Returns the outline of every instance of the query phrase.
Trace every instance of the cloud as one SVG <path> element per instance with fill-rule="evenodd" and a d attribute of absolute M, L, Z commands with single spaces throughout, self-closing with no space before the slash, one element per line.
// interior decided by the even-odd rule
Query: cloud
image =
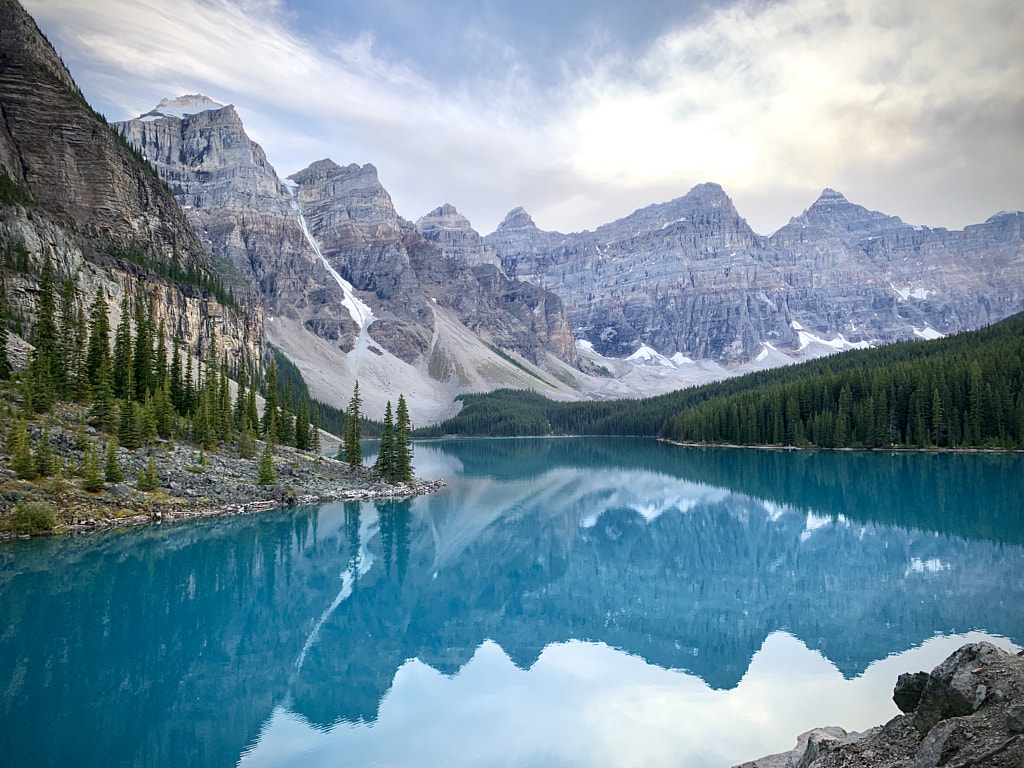
<path fill-rule="evenodd" d="M 775 228 L 799 210 L 780 210 L 780 201 L 809 203 L 823 186 L 836 186 L 862 204 L 892 206 L 890 212 L 942 210 L 955 226 L 984 217 L 979 206 L 1018 207 L 1024 190 L 1024 157 L 1017 117 L 1024 107 L 1024 7 L 1002 0 L 965 4 L 948 0 L 922 4 L 892 0 L 792 0 L 774 3 L 742 1 L 664 31 L 637 56 L 607 42 L 616 31 L 590 26 L 537 67 L 517 38 L 503 39 L 475 18 L 461 32 L 467 57 L 460 77 L 439 76 L 364 29 L 298 31 L 290 7 L 278 0 L 92 0 L 27 0 L 26 5 L 59 48 L 88 97 L 120 119 L 149 110 L 161 97 L 196 91 L 236 104 L 248 129 L 283 175 L 327 154 L 339 162 L 374 162 L 402 214 L 414 219 L 447 199 L 486 232 L 514 205 L 525 204 L 541 226 L 565 230 L 596 225 L 638 207 L 682 194 L 695 183 L 712 180 L 723 184 L 758 229 Z M 964 188 L 980 192 L 962 200 Z"/>
<path fill-rule="evenodd" d="M 939 141 L 947 116 L 965 113 L 994 98 L 1011 105 L 1024 103 L 1024 75 L 1018 43 L 1024 36 L 1024 11 L 994 1 L 964 5 L 947 1 L 918 5 L 865 2 L 844 4 L 825 0 L 797 0 L 779 5 L 743 4 L 716 14 L 702 25 L 664 35 L 638 66 L 649 86 L 594 73 L 578 114 L 579 150 L 573 155 L 573 168 L 582 177 L 609 184 L 642 185 L 673 179 L 715 179 L 732 190 L 812 186 L 866 165 L 880 172 L 922 156 L 938 162 L 958 162 L 956 157 L 934 155 L 957 150 Z"/>

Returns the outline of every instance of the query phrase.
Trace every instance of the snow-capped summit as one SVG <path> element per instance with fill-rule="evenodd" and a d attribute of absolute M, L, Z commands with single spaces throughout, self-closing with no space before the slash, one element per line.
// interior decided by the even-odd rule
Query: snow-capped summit
<path fill-rule="evenodd" d="M 163 117 L 170 117 L 183 118 L 188 115 L 196 114 L 205 111 L 221 109 L 225 106 L 202 94 L 188 94 L 172 99 L 163 98 L 154 109 L 141 115 L 139 119 L 146 121 L 159 119 Z"/>

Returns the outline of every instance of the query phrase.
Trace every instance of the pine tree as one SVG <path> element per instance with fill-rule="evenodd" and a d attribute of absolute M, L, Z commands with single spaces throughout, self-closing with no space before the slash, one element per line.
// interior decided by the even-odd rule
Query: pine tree
<path fill-rule="evenodd" d="M 374 471 L 389 482 L 393 482 L 395 465 L 394 458 L 394 426 L 391 402 L 387 401 L 382 431 L 378 458 L 374 465 Z"/>
<path fill-rule="evenodd" d="M 27 378 L 30 382 L 31 400 L 31 407 L 38 412 L 50 411 L 57 397 L 55 371 L 57 364 L 57 347 L 56 308 L 52 267 L 49 252 L 47 252 L 39 281 L 39 291 L 36 322 L 33 335 L 34 351 L 29 365 Z"/>
<path fill-rule="evenodd" d="M 75 339 L 73 351 L 73 359 L 69 364 L 74 370 L 73 397 L 80 402 L 87 402 L 90 396 L 91 384 L 86 372 L 86 353 L 88 342 L 88 333 L 84 310 L 80 302 L 76 309 L 75 330 Z"/>
<path fill-rule="evenodd" d="M 112 375 L 112 361 L 109 354 L 100 359 L 99 367 L 93 378 L 91 396 L 93 404 L 90 413 L 90 420 L 103 431 L 109 433 L 116 427 L 116 402 L 113 394 Z"/>
<path fill-rule="evenodd" d="M 219 383 L 217 412 L 218 420 L 218 438 L 225 443 L 230 439 L 234 423 L 230 396 L 229 381 L 229 376 L 226 364 L 222 364 Z"/>
<path fill-rule="evenodd" d="M 203 401 L 192 415 L 192 440 L 197 444 L 205 448 L 211 448 L 213 442 L 212 433 L 209 423 L 209 409 L 205 397 Z"/>
<path fill-rule="evenodd" d="M 61 305 L 59 327 L 59 333 L 56 340 L 53 373 L 54 386 L 58 397 L 62 399 L 68 399 L 72 394 L 75 373 L 73 362 L 75 355 L 75 297 L 74 282 L 70 279 L 66 279 L 63 284 L 61 294 Z"/>
<path fill-rule="evenodd" d="M 278 412 L 277 431 L 277 443 L 283 445 L 292 445 L 294 438 L 294 420 L 292 414 L 287 410 L 283 408 Z"/>
<path fill-rule="evenodd" d="M 154 396 L 149 394 L 144 403 L 140 404 L 136 403 L 138 407 L 138 419 L 140 439 L 142 443 L 149 443 L 155 440 L 158 435 L 157 422 L 157 409 Z"/>
<path fill-rule="evenodd" d="M 249 390 L 247 396 L 245 410 L 245 421 L 254 431 L 258 431 L 260 426 L 260 422 L 256 402 L 255 373 L 252 380 L 252 385 Z"/>
<path fill-rule="evenodd" d="M 35 452 L 35 459 L 37 472 L 37 476 L 46 477 L 53 475 L 57 469 L 57 459 L 54 454 L 51 439 L 48 431 L 44 430 L 41 436 Z"/>
<path fill-rule="evenodd" d="M 247 425 L 246 420 L 246 371 L 244 362 L 239 370 L 236 394 L 236 398 L 233 411 L 233 418 L 236 429 L 244 431 Z"/>
<path fill-rule="evenodd" d="M 180 346 L 177 336 L 173 341 L 173 347 L 171 364 L 169 374 L 169 394 L 171 402 L 176 410 L 183 415 L 187 412 L 187 404 L 184 397 L 184 387 L 182 375 L 182 363 L 180 351 Z"/>
<path fill-rule="evenodd" d="M 199 378 L 198 373 L 193 379 L 193 369 L 191 359 L 191 354 L 184 359 L 185 371 L 182 389 L 183 413 L 190 414 L 194 413 L 198 406 L 198 398 L 195 383 Z"/>
<path fill-rule="evenodd" d="M 300 450 L 309 450 L 310 444 L 308 402 L 303 398 L 299 404 L 295 422 L 294 437 L 294 443 L 296 448 Z"/>
<path fill-rule="evenodd" d="M 255 454 L 255 445 L 256 437 L 252 425 L 246 425 L 239 436 L 238 445 L 239 454 L 244 458 L 252 458 Z"/>
<path fill-rule="evenodd" d="M 106 482 L 111 483 L 119 483 L 124 481 L 125 477 L 118 458 L 118 442 L 112 438 L 107 444 L 104 471 L 104 477 Z"/>
<path fill-rule="evenodd" d="M 270 427 L 272 422 L 276 427 L 277 421 L 278 399 L 276 362 L 272 359 L 267 375 L 266 384 L 265 401 L 262 425 L 263 435 L 276 438 L 276 433 L 271 433 Z"/>
<path fill-rule="evenodd" d="M 87 491 L 92 492 L 100 491 L 104 489 L 104 479 L 101 473 L 99 460 L 95 447 L 91 443 L 86 450 L 83 460 L 82 479 L 82 488 Z"/>
<path fill-rule="evenodd" d="M 141 491 L 150 492 L 157 490 L 159 487 L 159 478 L 157 472 L 154 455 L 151 452 L 146 466 L 140 473 L 137 479 L 136 488 Z"/>
<path fill-rule="evenodd" d="M 16 423 L 9 443 L 12 455 L 11 468 L 16 474 L 19 479 L 31 479 L 37 476 L 37 465 L 32 453 L 25 419 L 20 418 Z"/>
<path fill-rule="evenodd" d="M 408 411 L 404 395 L 400 394 L 396 411 L 393 454 L 394 458 L 394 478 L 400 482 L 409 482 L 412 478 L 412 447 L 410 437 L 410 423 Z"/>
<path fill-rule="evenodd" d="M 153 389 L 158 389 L 162 387 L 169 386 L 169 377 L 166 342 L 164 324 L 161 320 L 157 333 L 157 346 L 153 364 L 153 370 L 154 378 L 152 383 Z"/>
<path fill-rule="evenodd" d="M 138 402 L 144 402 L 146 397 L 152 389 L 153 369 L 153 338 L 151 313 L 149 309 L 149 303 L 141 286 L 135 301 L 134 313 L 135 325 L 135 340 L 132 358 L 133 369 L 134 397 Z"/>
<path fill-rule="evenodd" d="M 121 400 L 130 400 L 134 395 L 132 351 L 132 343 L 129 313 L 128 293 L 125 292 L 121 305 L 119 322 L 114 335 L 115 339 L 112 366 L 112 380 L 114 397 Z"/>
<path fill-rule="evenodd" d="M 362 465 L 361 426 L 361 400 L 358 381 L 356 381 L 346 414 L 343 438 L 338 458 L 347 462 L 351 469 Z"/>
<path fill-rule="evenodd" d="M 319 413 L 315 402 L 312 407 L 310 432 L 309 449 L 316 453 L 320 452 L 321 445 L 319 421 Z"/>
<path fill-rule="evenodd" d="M 110 360 L 110 335 L 109 322 L 106 303 L 102 288 L 98 288 L 90 310 L 90 327 L 88 347 L 85 366 L 87 378 L 90 382 L 94 382 L 104 359 Z"/>
<path fill-rule="evenodd" d="M 118 427 L 118 439 L 121 445 L 130 450 L 140 447 L 142 440 L 142 428 L 140 422 L 140 407 L 138 403 L 132 400 L 126 400 L 121 403 Z"/>
<path fill-rule="evenodd" d="M 152 398 L 152 405 L 155 421 L 156 434 L 163 439 L 169 439 L 173 436 L 176 422 L 174 407 L 171 401 L 167 384 L 166 383 L 155 392 Z"/>
<path fill-rule="evenodd" d="M 261 486 L 268 485 L 272 485 L 276 483 L 276 474 L 273 464 L 272 439 L 268 438 L 265 442 L 264 449 L 261 456 L 256 484 Z"/>

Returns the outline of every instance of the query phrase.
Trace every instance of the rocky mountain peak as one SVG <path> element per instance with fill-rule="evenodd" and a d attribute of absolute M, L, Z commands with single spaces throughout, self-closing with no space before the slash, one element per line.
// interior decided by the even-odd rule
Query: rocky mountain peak
<path fill-rule="evenodd" d="M 371 196 L 379 201 L 386 199 L 386 206 L 393 212 L 390 197 L 380 182 L 376 167 L 371 164 L 360 165 L 353 163 L 343 167 L 328 158 L 313 163 L 306 168 L 287 177 L 301 187 L 326 184 L 330 186 L 333 194 L 341 194 L 354 195 L 366 198 Z"/>
<path fill-rule="evenodd" d="M 715 207 L 733 208 L 733 204 L 731 199 L 720 184 L 712 182 L 706 182 L 694 186 L 685 197 L 694 200 L 700 201 L 705 204 Z"/>
<path fill-rule="evenodd" d="M 825 188 L 815 202 L 799 216 L 792 218 L 789 225 L 802 228 L 811 227 L 839 234 L 850 234 L 861 237 L 877 236 L 883 232 L 908 226 L 901 219 L 851 203 L 842 193 L 830 188 Z"/>
<path fill-rule="evenodd" d="M 389 194 L 380 182 L 376 168 L 372 164 L 360 165 L 353 163 L 343 167 L 327 158 L 315 162 L 306 168 L 287 177 L 299 186 L 296 195 L 314 232 L 322 228 L 334 233 L 323 237 L 339 237 L 351 247 L 356 239 L 366 244 L 374 240 L 394 242 L 403 238 L 403 228 L 411 228 L 410 224 L 399 218 Z"/>
<path fill-rule="evenodd" d="M 849 204 L 849 202 L 842 193 L 830 188 L 826 187 L 812 206 L 822 206 L 838 204 Z"/>
<path fill-rule="evenodd" d="M 427 214 L 416 221 L 416 226 L 422 232 L 429 230 L 444 229 L 473 230 L 469 220 L 464 216 L 451 204 L 445 203 Z"/>
<path fill-rule="evenodd" d="M 508 230 L 528 230 L 539 231 L 539 230 L 532 218 L 521 205 L 510 211 L 498 226 L 496 232 L 500 232 Z"/>
<path fill-rule="evenodd" d="M 286 177 L 297 184 L 302 185 L 312 183 L 335 175 L 345 170 L 328 157 L 314 162 L 305 168 Z M 350 165 L 348 169 L 358 168 L 358 166 Z"/>
<path fill-rule="evenodd" d="M 291 206 L 289 196 L 261 147 L 249 139 L 239 116 L 232 105 L 225 106 L 203 95 L 191 94 L 161 101 L 154 109 L 136 119 L 115 124 L 129 142 L 144 153 L 171 186 L 180 204 L 188 210 L 198 208 L 253 207 L 287 213 Z"/>
<path fill-rule="evenodd" d="M 450 204 L 446 203 L 416 221 L 416 227 L 425 239 L 438 245 L 448 258 L 457 258 L 474 265 L 481 264 L 491 264 L 501 270 L 501 264 L 494 250 L 472 226 L 469 220 Z"/>

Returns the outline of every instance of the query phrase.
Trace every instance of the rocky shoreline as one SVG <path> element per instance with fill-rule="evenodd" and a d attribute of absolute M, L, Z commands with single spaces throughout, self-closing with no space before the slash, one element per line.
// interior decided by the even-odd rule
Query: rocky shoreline
<path fill-rule="evenodd" d="M 863 733 L 849 732 L 836 726 L 820 728 L 802 734 L 793 750 L 744 763 L 733 768 L 958 768 L 1021 768 L 1024 764 L 1024 651 L 1014 656 L 987 642 L 964 645 L 929 673 L 900 674 L 892 697 L 903 714 Z"/>
<path fill-rule="evenodd" d="M 136 450 L 118 449 L 118 462 L 126 479 L 119 483 L 105 483 L 102 491 L 86 491 L 76 469 L 82 465 L 85 442 L 102 454 L 106 438 L 93 430 L 74 427 L 73 412 L 53 418 L 47 427 L 49 441 L 60 468 L 50 476 L 30 480 L 18 479 L 10 467 L 11 456 L 0 456 L 0 542 L 41 534 L 78 533 L 159 522 L 164 523 L 223 515 L 250 514 L 280 507 L 331 502 L 406 498 L 436 491 L 445 485 L 443 480 L 413 479 L 410 483 L 388 484 L 366 467 L 351 468 L 333 458 L 278 445 L 273 451 L 273 462 L 276 481 L 273 485 L 256 485 L 262 444 L 258 442 L 254 456 L 242 456 L 234 443 L 222 445 L 220 450 L 207 452 L 191 446 L 165 441 Z M 17 526 L 15 517 L 18 506 L 42 502 L 55 513 L 54 523 L 36 531 Z M 157 470 L 158 489 L 146 492 L 136 487 L 137 480 L 152 457 Z M 33 445 L 40 441 L 43 426 L 40 422 L 29 425 Z"/>
<path fill-rule="evenodd" d="M 152 511 L 126 516 L 85 518 L 54 531 L 54 533 L 87 533 L 100 530 L 157 523 L 169 523 L 213 517 L 242 515 L 263 512 L 284 507 L 322 504 L 339 501 L 400 500 L 433 492 L 447 485 L 444 480 L 423 480 L 415 479 L 411 482 L 381 488 L 379 483 L 365 488 L 346 488 L 336 492 L 328 491 L 296 495 L 287 487 L 275 486 L 268 489 L 273 498 L 237 504 L 213 505 L 203 502 L 184 508 L 155 505 Z M 30 538 L 27 534 L 0 532 L 0 541 L 16 538 Z"/>

